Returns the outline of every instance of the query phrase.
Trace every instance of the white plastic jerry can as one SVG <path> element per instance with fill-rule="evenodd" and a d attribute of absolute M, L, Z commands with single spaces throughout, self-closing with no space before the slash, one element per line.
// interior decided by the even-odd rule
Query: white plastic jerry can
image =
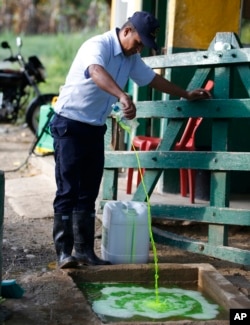
<path fill-rule="evenodd" d="M 149 222 L 151 222 L 146 204 L 142 202 L 128 201 L 129 202 L 117 201 L 110 201 L 105 204 L 103 213 L 102 230 L 102 242 L 101 246 L 102 258 L 109 261 L 113 264 L 130 264 L 147 263 L 149 255 L 149 244 L 150 240 L 149 231 Z"/>

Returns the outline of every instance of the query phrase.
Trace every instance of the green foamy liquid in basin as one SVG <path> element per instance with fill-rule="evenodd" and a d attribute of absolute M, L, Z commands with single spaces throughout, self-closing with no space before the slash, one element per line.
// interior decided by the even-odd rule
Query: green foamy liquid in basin
<path fill-rule="evenodd" d="M 92 304 L 93 311 L 102 317 L 102 315 L 110 317 L 118 317 L 122 319 L 130 319 L 138 316 L 140 317 L 152 319 L 166 319 L 176 317 L 179 319 L 189 319 L 206 320 L 216 318 L 219 312 L 219 307 L 217 304 L 211 303 L 198 291 L 175 288 L 158 288 L 158 299 L 155 299 L 155 294 L 154 289 L 149 289 L 138 286 L 123 286 L 119 285 L 118 287 L 114 285 L 102 288 L 98 295 L 93 299 Z"/>

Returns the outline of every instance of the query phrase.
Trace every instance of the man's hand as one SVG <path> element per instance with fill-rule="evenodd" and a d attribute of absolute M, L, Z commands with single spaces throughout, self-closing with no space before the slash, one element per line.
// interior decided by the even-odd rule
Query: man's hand
<path fill-rule="evenodd" d="M 125 93 L 124 93 L 120 96 L 119 100 L 122 105 L 122 108 L 124 116 L 126 119 L 130 120 L 136 117 L 136 109 L 135 105 L 129 95 Z"/>
<path fill-rule="evenodd" d="M 211 93 L 207 90 L 202 88 L 200 88 L 187 92 L 187 96 L 186 99 L 191 101 L 195 100 L 208 99 L 212 98 L 212 97 Z"/>
<path fill-rule="evenodd" d="M 204 99 L 208 99 L 212 97 L 210 93 L 214 86 L 214 81 L 212 80 L 208 80 L 204 88 L 205 89 L 197 89 L 193 91 L 189 92 L 188 91 L 188 96 L 190 96 L 190 98 L 187 97 L 188 100 L 195 100 Z"/>

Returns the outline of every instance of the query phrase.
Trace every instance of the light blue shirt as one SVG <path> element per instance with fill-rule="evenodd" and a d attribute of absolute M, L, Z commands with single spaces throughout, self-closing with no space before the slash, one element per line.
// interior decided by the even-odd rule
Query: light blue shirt
<path fill-rule="evenodd" d="M 68 118 L 93 125 L 104 125 L 108 116 L 112 110 L 111 105 L 117 101 L 117 98 L 102 90 L 93 82 L 88 73 L 88 67 L 93 64 L 101 65 L 113 78 L 123 90 L 130 77 L 138 86 L 144 86 L 150 83 L 153 79 L 155 75 L 154 71 L 144 63 L 139 54 L 126 57 L 123 53 L 117 35 L 118 30 L 114 29 L 101 35 L 96 36 L 84 42 L 78 51 L 73 61 L 67 76 L 65 84 L 61 89 L 58 99 L 55 105 L 55 109 L 56 113 Z"/>

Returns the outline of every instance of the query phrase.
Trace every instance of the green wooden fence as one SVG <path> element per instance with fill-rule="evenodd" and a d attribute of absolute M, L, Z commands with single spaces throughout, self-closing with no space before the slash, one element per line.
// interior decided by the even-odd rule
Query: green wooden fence
<path fill-rule="evenodd" d="M 137 102 L 137 118 L 160 118 L 167 121 L 159 148 L 155 151 L 139 152 L 141 167 L 147 168 L 144 177 L 144 182 L 150 196 L 164 170 L 172 168 L 186 168 L 211 170 L 210 193 L 210 201 L 208 206 L 191 205 L 187 206 L 180 205 L 152 204 L 151 209 L 152 217 L 170 220 L 185 220 L 204 223 L 208 224 L 208 238 L 207 242 L 198 241 L 153 227 L 155 241 L 163 244 L 170 245 L 192 252 L 198 253 L 241 264 L 250 265 L 250 251 L 228 246 L 228 225 L 250 226 L 250 210 L 230 208 L 230 171 L 250 171 L 250 152 L 242 152 L 230 151 L 230 121 L 237 119 L 250 119 L 250 48 L 242 48 L 236 35 L 232 33 L 218 33 L 210 45 L 207 51 L 199 51 L 158 56 L 145 58 L 146 63 L 153 68 L 166 69 L 166 76 L 174 67 L 194 67 L 195 71 L 188 85 L 188 89 L 204 86 L 208 79 L 213 79 L 215 83 L 213 93 L 214 99 L 192 102 L 182 100 L 152 101 Z M 117 200 L 118 188 L 118 168 L 138 167 L 135 155 L 132 151 L 112 151 L 110 146 L 112 134 L 110 118 L 106 140 L 106 156 L 103 183 L 103 195 L 100 205 L 100 210 L 108 200 Z M 188 117 L 200 117 L 212 119 L 212 130 L 211 151 L 193 152 L 181 152 L 173 151 L 173 147 L 178 140 Z M 235 75 L 235 69 L 240 79 L 240 86 L 246 94 L 245 98 L 238 98 L 235 93 L 233 76 Z M 131 199 L 135 201 L 146 201 L 147 197 L 141 184 Z"/>

